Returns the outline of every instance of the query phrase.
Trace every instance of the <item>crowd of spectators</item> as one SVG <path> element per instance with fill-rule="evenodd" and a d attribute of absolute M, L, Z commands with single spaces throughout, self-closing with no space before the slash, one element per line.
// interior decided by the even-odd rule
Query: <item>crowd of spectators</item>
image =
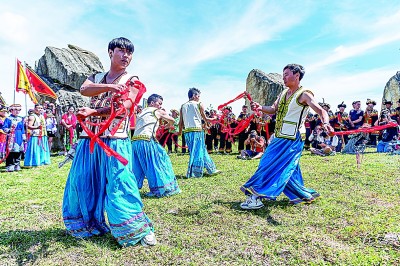
<path fill-rule="evenodd" d="M 348 153 L 357 153 L 360 147 L 375 147 L 377 152 L 389 152 L 399 147 L 396 144 L 400 138 L 399 134 L 400 116 L 400 98 L 397 102 L 397 107 L 393 108 L 393 101 L 384 101 L 384 108 L 379 112 L 375 109 L 376 101 L 367 98 L 365 110 L 361 109 L 361 101 L 353 101 L 352 108 L 348 114 L 345 110 L 347 106 L 343 103 L 338 105 L 338 111 L 332 112 L 329 104 L 325 103 L 319 103 L 328 113 L 330 118 L 330 124 L 336 132 L 342 132 L 336 136 L 329 136 L 321 129 L 319 117 L 310 113 L 307 117 L 305 122 L 306 132 L 306 141 L 305 145 L 306 149 L 310 149 L 311 153 L 323 156 L 333 155 L 337 152 Z M 395 126 L 393 126 L 379 130 L 365 130 L 377 126 L 384 126 L 390 124 Z M 358 130 L 358 132 L 349 135 L 345 133 L 351 130 Z"/>
<path fill-rule="evenodd" d="M 389 127 L 382 130 L 378 130 L 367 133 L 345 134 L 330 136 L 322 129 L 320 117 L 309 112 L 305 120 L 305 149 L 316 155 L 325 156 L 332 156 L 339 152 L 346 153 L 356 153 L 358 148 L 363 145 L 376 148 L 376 152 L 389 152 L 400 149 L 400 135 L 399 131 L 400 117 L 400 98 L 396 103 L 398 107 L 393 107 L 393 101 L 384 101 L 384 107 L 380 112 L 375 109 L 376 104 L 374 100 L 366 99 L 365 108 L 361 108 L 361 101 L 353 101 L 351 111 L 346 112 L 347 105 L 343 102 L 337 105 L 337 111 L 333 112 L 330 105 L 324 102 L 319 103 L 328 114 L 330 118 L 329 124 L 338 132 L 381 126 L 391 123 L 397 123 L 397 127 Z M 237 147 L 238 159 L 260 159 L 265 149 L 273 135 L 275 127 L 275 116 L 266 115 L 262 116 L 253 115 L 249 125 L 239 133 L 231 134 L 241 121 L 249 119 L 251 113 L 247 105 L 243 105 L 242 110 L 238 116 L 233 113 L 231 107 L 227 106 L 220 112 L 210 108 L 206 111 L 206 116 L 215 122 L 210 124 L 204 122 L 205 134 L 205 142 L 208 153 L 229 154 L 233 153 L 233 147 Z M 11 151 L 10 145 L 16 146 L 20 142 L 17 155 L 11 153 L 5 167 L 9 171 L 20 170 L 19 161 L 24 158 L 31 132 L 28 121 L 30 116 L 35 116 L 35 110 L 29 110 L 25 117 L 18 115 L 22 107 L 18 104 L 8 107 L 0 106 L 0 160 L 4 159 Z M 63 153 L 67 153 L 76 142 L 82 129 L 79 125 L 76 115 L 76 110 L 74 106 L 68 106 L 64 113 L 52 103 L 45 101 L 39 115 L 42 120 L 43 133 L 46 137 L 49 151 L 53 148 L 53 139 L 57 134 L 61 135 L 64 148 Z M 175 120 L 174 125 L 167 128 L 160 127 L 157 138 L 161 145 L 167 146 L 168 153 L 178 153 L 180 148 L 182 153 L 186 153 L 186 145 L 184 138 L 180 137 L 180 142 L 176 133 L 180 112 L 176 109 L 171 109 L 170 114 Z M 130 122 L 131 133 L 134 133 L 135 117 L 143 110 L 142 106 L 137 106 Z M 21 136 L 16 139 L 16 134 L 11 135 L 11 128 L 21 129 Z M 12 152 L 16 152 L 15 148 Z"/>
<path fill-rule="evenodd" d="M 34 109 L 28 110 L 25 116 L 20 115 L 22 107 L 20 104 L 13 104 L 8 107 L 4 106 L 0 106 L 0 161 L 6 161 L 6 171 L 11 172 L 21 170 L 20 160 L 24 160 L 24 167 L 34 167 L 50 163 L 50 154 L 53 147 L 53 140 L 57 133 L 62 133 L 65 154 L 70 149 L 73 143 L 75 143 L 80 132 L 78 125 L 74 107 L 70 106 L 65 114 L 61 114 L 61 109 L 57 109 L 54 103 L 46 101 L 41 104 L 36 104 Z"/>

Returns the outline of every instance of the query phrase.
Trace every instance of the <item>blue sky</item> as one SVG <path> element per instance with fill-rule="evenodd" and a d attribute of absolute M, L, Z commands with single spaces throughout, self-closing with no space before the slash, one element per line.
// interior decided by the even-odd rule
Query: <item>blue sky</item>
<path fill-rule="evenodd" d="M 259 69 L 267 73 L 281 73 L 284 66 L 289 63 L 300 63 L 306 68 L 306 74 L 302 82 L 303 86 L 312 90 L 319 101 L 323 98 L 334 107 L 344 100 L 350 108 L 351 101 L 360 100 L 364 103 L 368 97 L 381 103 L 385 83 L 400 70 L 400 1 L 215 1 L 154 0 L 138 1 L 131 0 L 97 1 L 45 1 L 37 0 L 33 6 L 16 1 L 0 4 L 0 70 L 1 80 L 0 91 L 8 103 L 12 103 L 15 84 L 15 57 L 32 65 L 43 55 L 46 46 L 64 48 L 71 43 L 93 52 L 99 56 L 105 68 L 110 67 L 107 55 L 107 45 L 112 38 L 123 36 L 129 38 L 135 44 L 135 52 L 129 71 L 139 76 L 146 85 L 148 92 L 145 97 L 152 93 L 161 94 L 164 98 L 164 105 L 167 109 L 177 108 L 187 100 L 188 87 L 198 87 L 202 92 L 202 102 L 207 106 L 211 104 L 215 107 L 233 98 L 245 90 L 247 74 L 253 69 Z M 243 101 L 233 104 L 234 110 L 238 115 Z M 17 102 L 24 103 L 24 94 L 17 93 Z"/>

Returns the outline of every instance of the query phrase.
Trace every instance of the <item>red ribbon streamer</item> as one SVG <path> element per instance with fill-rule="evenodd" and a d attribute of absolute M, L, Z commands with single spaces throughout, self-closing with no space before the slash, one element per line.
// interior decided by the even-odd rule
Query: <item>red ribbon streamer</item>
<path fill-rule="evenodd" d="M 17 126 L 12 125 L 11 128 L 6 145 L 5 150 L 6 151 L 5 156 L 4 158 L 0 160 L 0 164 L 4 162 L 7 158 L 10 152 L 10 145 L 14 144 L 13 143 L 13 140 L 15 136 L 15 127 Z"/>
<path fill-rule="evenodd" d="M 93 153 L 95 143 L 97 143 L 105 152 L 107 156 L 113 156 L 118 160 L 124 165 L 128 165 L 128 160 L 112 149 L 108 146 L 101 140 L 100 136 L 110 125 L 117 116 L 121 116 L 123 117 L 115 127 L 111 130 L 110 134 L 114 135 L 122 123 L 126 118 L 129 114 L 129 116 L 133 114 L 134 107 L 139 103 L 143 95 L 146 91 L 146 88 L 144 84 L 137 80 L 132 81 L 130 78 L 126 83 L 127 89 L 119 94 L 114 94 L 111 100 L 111 113 L 107 120 L 103 122 L 99 123 L 92 123 L 88 122 L 86 123 L 95 126 L 101 126 L 98 133 L 94 134 L 86 125 L 79 115 L 77 118 L 83 129 L 91 140 L 90 143 L 90 152 Z M 124 101 L 128 100 L 133 101 L 129 97 L 130 87 L 132 86 L 138 89 L 138 93 L 130 109 L 129 110 L 123 105 Z"/>
<path fill-rule="evenodd" d="M 387 128 L 396 127 L 398 126 L 398 124 L 394 122 L 391 122 L 387 124 L 386 125 L 370 127 L 368 128 L 361 128 L 354 130 L 342 131 L 332 132 L 332 135 L 346 135 L 360 133 L 368 133 L 376 131 L 379 131 Z"/>
<path fill-rule="evenodd" d="M 232 129 L 229 124 L 228 126 L 224 126 L 223 122 L 226 115 L 224 111 L 223 114 L 215 124 L 217 124 L 217 123 L 221 125 L 221 132 L 228 133 L 226 137 L 226 139 L 231 138 L 233 136 L 238 134 L 247 128 L 250 124 L 255 115 L 261 115 L 261 111 L 257 109 L 251 110 L 255 113 L 252 114 L 247 118 L 240 121 L 237 126 L 233 129 Z M 246 97 L 251 103 L 252 99 L 251 96 L 248 92 L 243 92 L 233 99 L 225 103 L 218 106 L 218 110 L 220 110 L 220 111 L 226 106 L 240 99 Z"/>

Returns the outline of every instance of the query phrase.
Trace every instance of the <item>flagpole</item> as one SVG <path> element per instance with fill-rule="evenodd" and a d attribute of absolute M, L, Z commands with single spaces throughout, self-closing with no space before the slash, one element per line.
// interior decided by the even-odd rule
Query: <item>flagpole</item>
<path fill-rule="evenodd" d="M 15 104 L 16 90 L 17 83 L 16 79 L 16 75 L 18 66 L 17 62 L 17 58 L 15 58 L 15 65 L 14 80 L 14 87 L 13 91 L 14 89 L 13 100 L 13 104 Z"/>
<path fill-rule="evenodd" d="M 27 106 L 27 95 L 25 92 L 25 115 L 26 117 L 28 113 Z"/>

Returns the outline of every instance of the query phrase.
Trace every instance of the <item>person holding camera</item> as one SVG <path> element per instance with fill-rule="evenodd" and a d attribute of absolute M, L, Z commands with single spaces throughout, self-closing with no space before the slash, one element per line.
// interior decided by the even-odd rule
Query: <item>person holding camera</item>
<path fill-rule="evenodd" d="M 247 138 L 244 142 L 244 145 L 250 145 L 250 149 L 248 150 L 242 150 L 240 155 L 237 156 L 238 159 L 242 159 L 246 160 L 246 159 L 250 160 L 257 159 L 261 158 L 264 153 L 265 148 L 266 146 L 266 142 L 264 137 L 260 136 L 258 136 L 257 131 L 253 130 L 252 130 Z"/>
<path fill-rule="evenodd" d="M 319 135 L 317 135 L 318 143 L 319 148 L 310 148 L 311 153 L 314 154 L 322 156 L 335 155 L 336 153 L 335 151 L 338 144 L 338 137 L 335 135 L 331 137 L 324 130 L 320 130 Z"/>
<path fill-rule="evenodd" d="M 316 149 L 320 146 L 317 145 L 323 142 L 323 138 L 320 135 L 320 134 L 322 131 L 322 127 L 319 125 L 315 127 L 315 128 L 312 132 L 312 133 L 308 138 L 308 139 L 311 144 L 310 150 L 312 148 Z"/>
<path fill-rule="evenodd" d="M 397 138 L 398 134 L 398 130 L 399 126 L 395 127 L 387 128 L 381 131 L 381 138 L 378 143 L 377 146 L 377 152 L 388 152 L 391 150 L 389 149 L 390 145 L 389 144 L 395 139 Z M 394 122 L 390 118 L 389 114 L 384 112 L 380 116 L 379 120 L 376 121 L 374 125 L 376 126 L 380 126 L 388 124 L 390 122 Z"/>

